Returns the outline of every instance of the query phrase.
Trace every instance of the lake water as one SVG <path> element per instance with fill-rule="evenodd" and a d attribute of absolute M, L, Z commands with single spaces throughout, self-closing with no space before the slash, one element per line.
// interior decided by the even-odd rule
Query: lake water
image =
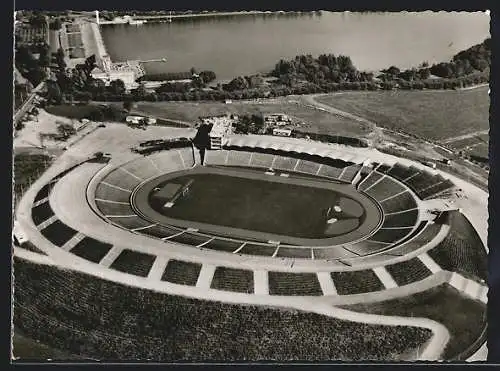
<path fill-rule="evenodd" d="M 106 25 L 101 27 L 104 42 L 113 61 L 124 61 L 128 59 L 144 59 L 167 58 L 167 63 L 146 63 L 147 72 L 184 72 L 191 68 L 213 70 L 222 81 L 237 76 L 269 71 L 280 58 L 291 58 L 299 54 L 311 54 L 315 56 L 325 53 L 349 55 L 359 70 L 379 70 L 394 65 L 400 68 L 417 67 L 423 60 L 431 63 L 449 60 L 457 52 L 481 42 L 489 36 L 489 15 L 483 12 L 469 13 L 464 12 L 382 13 L 340 13 L 325 12 L 321 14 L 236 16 L 229 18 L 219 18 L 176 20 L 170 23 L 145 24 L 141 26 L 123 25 Z"/>

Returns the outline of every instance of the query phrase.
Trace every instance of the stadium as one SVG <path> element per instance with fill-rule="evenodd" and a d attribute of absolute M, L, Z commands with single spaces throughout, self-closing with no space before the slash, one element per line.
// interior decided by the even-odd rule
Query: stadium
<path fill-rule="evenodd" d="M 220 149 L 199 150 L 192 142 L 195 130 L 152 127 L 140 132 L 117 124 L 101 128 L 67 150 L 27 191 L 16 209 L 14 323 L 21 332 L 37 340 L 87 359 L 191 361 L 466 360 L 484 350 L 486 327 L 486 242 L 487 218 L 477 217 L 486 213 L 487 193 L 448 173 L 411 160 L 382 153 L 375 149 L 286 137 L 229 134 Z"/>

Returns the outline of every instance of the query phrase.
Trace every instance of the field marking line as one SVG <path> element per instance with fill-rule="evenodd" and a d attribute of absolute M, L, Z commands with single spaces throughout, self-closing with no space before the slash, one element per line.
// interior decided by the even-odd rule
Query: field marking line
<path fill-rule="evenodd" d="M 122 165 L 121 167 L 118 168 L 127 174 L 142 182 L 143 181 L 145 180 L 141 178 L 131 172 L 123 167 Z"/>
<path fill-rule="evenodd" d="M 111 184 L 104 181 L 100 181 L 102 182 L 99 184 L 103 184 L 109 187 L 111 187 L 125 192 L 129 193 L 133 192 L 131 190 L 127 189 Z"/>
<path fill-rule="evenodd" d="M 99 198 L 95 198 L 94 200 L 100 202 L 109 203 L 125 205 L 130 205 L 129 203 L 125 202 L 109 200 Z"/>
<path fill-rule="evenodd" d="M 380 202 L 381 203 L 396 197 L 400 195 L 408 192 L 407 188 L 406 190 L 405 188 L 404 190 L 400 192 L 390 196 L 378 202 Z"/>

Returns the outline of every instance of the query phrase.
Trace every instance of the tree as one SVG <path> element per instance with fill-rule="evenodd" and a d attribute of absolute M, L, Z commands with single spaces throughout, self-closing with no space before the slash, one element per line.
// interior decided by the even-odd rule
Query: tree
<path fill-rule="evenodd" d="M 133 106 L 133 102 L 130 100 L 128 99 L 123 102 L 123 107 L 126 111 L 130 112 L 130 110 L 131 110 Z"/>
<path fill-rule="evenodd" d="M 62 26 L 62 23 L 60 19 L 58 18 L 56 18 L 50 23 L 49 28 L 52 30 L 60 30 Z"/>
<path fill-rule="evenodd" d="M 118 95 L 124 94 L 126 90 L 124 82 L 120 79 L 115 80 L 111 81 L 110 86 L 110 90 L 113 94 Z"/>
<path fill-rule="evenodd" d="M 46 44 L 44 44 L 40 49 L 39 61 L 39 65 L 42 67 L 48 67 L 50 64 L 50 59 L 49 46 Z"/>
<path fill-rule="evenodd" d="M 205 85 L 215 80 L 216 78 L 216 74 L 212 71 L 201 71 L 199 75 Z"/>
<path fill-rule="evenodd" d="M 64 50 L 61 48 L 59 48 L 56 53 L 55 59 L 56 57 L 56 62 L 58 66 L 61 70 L 64 70 L 66 68 L 65 55 Z"/>
<path fill-rule="evenodd" d="M 197 74 L 197 70 L 193 67 L 191 67 L 190 72 L 191 75 L 193 75 Z"/>

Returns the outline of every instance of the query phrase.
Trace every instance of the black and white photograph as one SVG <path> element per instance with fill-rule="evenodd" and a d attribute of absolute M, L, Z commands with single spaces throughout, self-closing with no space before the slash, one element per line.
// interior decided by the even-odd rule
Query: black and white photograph
<path fill-rule="evenodd" d="M 85 11 L 16 9 L 14 13 L 13 77 L 12 304 L 11 362 L 75 362 L 248 363 L 470 361 L 487 361 L 489 128 L 491 50 L 490 11 L 349 12 L 249 10 L 242 11 L 89 9 Z"/>

